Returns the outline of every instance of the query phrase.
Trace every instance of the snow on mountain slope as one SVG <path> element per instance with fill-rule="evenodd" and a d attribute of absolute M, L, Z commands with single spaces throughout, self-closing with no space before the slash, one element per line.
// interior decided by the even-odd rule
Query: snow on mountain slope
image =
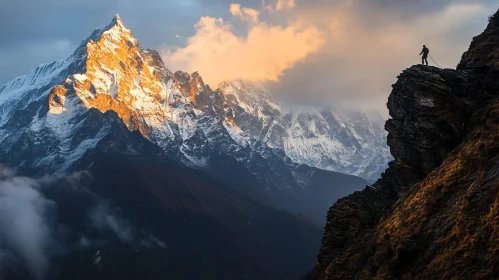
<path fill-rule="evenodd" d="M 133 102 L 136 108 L 144 109 L 144 115 L 155 115 L 148 106 L 153 103 L 141 102 L 149 97 L 143 92 L 159 91 L 158 88 L 163 86 L 159 77 L 151 75 L 138 75 L 139 67 L 137 61 L 126 61 L 129 68 L 137 67 L 135 78 L 131 83 L 127 82 L 129 73 L 116 71 L 116 66 L 125 67 L 125 63 L 119 60 L 125 55 L 124 50 L 129 50 L 139 44 L 124 27 L 117 15 L 110 25 L 101 30 L 96 30 L 68 59 L 37 67 L 27 75 L 18 78 L 0 88 L 0 152 L 12 162 L 19 157 L 18 165 L 28 168 L 44 169 L 54 171 L 67 169 L 80 159 L 87 151 L 95 147 L 99 141 L 111 132 L 109 125 L 98 124 L 89 136 L 88 120 L 89 109 L 96 108 L 103 112 L 115 109 L 129 128 L 143 128 L 129 120 L 139 115 L 126 107 L 118 105 L 123 102 Z M 29 144 L 41 150 L 31 156 L 20 157 L 19 154 L 25 154 Z M 86 130 L 85 139 L 77 139 L 81 130 Z M 134 52 L 138 60 L 148 52 Z M 151 68 L 145 64 L 143 70 L 148 74 Z M 137 83 L 145 83 L 144 89 L 138 89 Z M 123 92 L 132 93 L 127 96 L 117 96 Z M 157 77 L 156 81 L 146 78 L 150 76 Z M 153 123 L 156 119 L 148 118 L 149 123 Z M 122 42 L 127 46 L 119 46 Z M 148 132 L 141 129 L 142 134 Z M 20 146 L 25 141 L 25 147 Z"/>
<path fill-rule="evenodd" d="M 224 82 L 219 85 L 228 102 L 224 112 L 244 131 L 257 139 L 266 143 L 271 147 L 284 150 L 287 156 L 296 162 L 324 169 L 360 176 L 367 179 L 374 180 L 385 170 L 391 158 L 386 141 L 386 133 L 382 126 L 382 122 L 376 120 L 382 117 L 371 113 L 372 117 L 368 118 L 364 113 L 351 110 L 343 110 L 335 108 L 299 107 L 286 108 L 279 105 L 265 92 L 251 85 L 239 81 L 237 82 Z"/>

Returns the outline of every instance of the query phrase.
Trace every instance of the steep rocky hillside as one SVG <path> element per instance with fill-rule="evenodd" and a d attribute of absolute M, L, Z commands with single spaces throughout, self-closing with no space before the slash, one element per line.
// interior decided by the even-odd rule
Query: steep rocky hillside
<path fill-rule="evenodd" d="M 309 275 L 309 279 L 497 279 L 499 275 L 499 186 L 496 179 L 499 166 L 499 114 L 498 85 L 499 59 L 496 54 L 499 50 L 499 12 L 492 17 L 485 32 L 475 38 L 456 70 L 422 66 L 414 66 L 404 71 L 394 85 L 388 103 L 391 118 L 385 125 L 389 132 L 388 141 L 394 160 L 378 182 L 362 191 L 340 200 L 329 211 L 321 248 L 314 271 Z"/>

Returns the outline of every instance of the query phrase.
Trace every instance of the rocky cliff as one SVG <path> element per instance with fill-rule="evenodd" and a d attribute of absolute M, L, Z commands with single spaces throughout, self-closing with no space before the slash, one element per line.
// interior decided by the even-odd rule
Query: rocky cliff
<path fill-rule="evenodd" d="M 499 275 L 499 194 L 499 186 L 496 179 L 499 168 L 499 114 L 498 85 L 499 60 L 496 54 L 499 50 L 499 12 L 492 17 L 486 30 L 479 36 L 475 37 L 456 70 L 422 66 L 414 66 L 404 71 L 394 85 L 387 104 L 391 118 L 385 125 L 388 135 L 388 144 L 394 159 L 387 170 L 375 184 L 338 201 L 329 211 L 323 238 L 323 244 L 318 256 L 318 261 L 309 279 L 497 279 Z"/>

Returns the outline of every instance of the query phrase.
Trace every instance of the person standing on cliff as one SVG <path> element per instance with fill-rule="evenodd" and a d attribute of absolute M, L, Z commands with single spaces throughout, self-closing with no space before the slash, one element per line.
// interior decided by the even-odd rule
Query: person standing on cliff
<path fill-rule="evenodd" d="M 420 54 L 420 55 L 424 55 L 422 57 L 422 63 L 424 66 L 425 62 L 428 67 L 428 62 L 427 57 L 428 59 L 429 49 L 424 45 L 423 44 L 423 48 Z"/>

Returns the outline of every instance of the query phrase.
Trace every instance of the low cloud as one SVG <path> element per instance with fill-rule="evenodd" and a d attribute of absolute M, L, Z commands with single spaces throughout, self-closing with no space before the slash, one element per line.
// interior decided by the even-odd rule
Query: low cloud
<path fill-rule="evenodd" d="M 150 232 L 143 230 L 138 230 L 129 220 L 125 218 L 122 212 L 119 208 L 111 206 L 110 201 L 102 201 L 90 209 L 88 215 L 88 219 L 92 227 L 96 228 L 102 233 L 111 233 L 115 236 L 122 242 L 150 248 L 156 247 L 161 248 L 166 248 L 165 243 L 158 239 Z M 88 243 L 88 240 L 82 240 L 82 242 Z"/>
<path fill-rule="evenodd" d="M 4 275 L 17 271 L 29 273 L 33 279 L 43 280 L 53 265 L 52 261 L 54 257 L 61 256 L 74 250 L 103 244 L 115 239 L 133 246 L 166 248 L 166 244 L 154 236 L 152 232 L 138 229 L 115 207 L 111 207 L 111 202 L 101 198 L 85 186 L 92 181 L 90 173 L 86 171 L 32 178 L 17 176 L 13 170 L 0 165 L 0 279 L 4 279 Z M 81 216 L 74 216 L 75 222 L 82 224 L 84 228 L 74 229 L 58 220 L 57 211 L 59 199 L 79 199 L 93 201 L 92 206 L 84 208 Z M 95 239 L 91 239 L 85 236 L 88 231 L 92 232 L 96 228 L 101 234 Z M 55 200 L 47 198 L 46 193 L 57 194 Z"/>
<path fill-rule="evenodd" d="M 15 177 L 14 172 L 10 169 L 0 166 L 0 229 L 0 258 L 2 258 L 0 266 L 7 265 L 11 265 L 10 261 L 18 259 L 22 260 L 23 266 L 27 267 L 31 274 L 36 279 L 42 279 L 48 270 L 50 255 L 54 244 L 53 219 L 56 204 L 42 195 L 39 190 L 41 185 L 39 181 L 24 177 Z M 6 269 L 3 266 L 1 270 Z"/>
<path fill-rule="evenodd" d="M 3 180 L 14 176 L 15 172 L 11 169 L 8 168 L 0 164 L 0 180 Z"/>
<path fill-rule="evenodd" d="M 132 242 L 134 238 L 133 235 L 133 226 L 126 220 L 120 217 L 118 213 L 110 208 L 107 204 L 102 203 L 92 208 L 89 212 L 89 219 L 92 225 L 93 226 L 102 231 L 110 231 L 116 235 L 121 242 Z"/>

